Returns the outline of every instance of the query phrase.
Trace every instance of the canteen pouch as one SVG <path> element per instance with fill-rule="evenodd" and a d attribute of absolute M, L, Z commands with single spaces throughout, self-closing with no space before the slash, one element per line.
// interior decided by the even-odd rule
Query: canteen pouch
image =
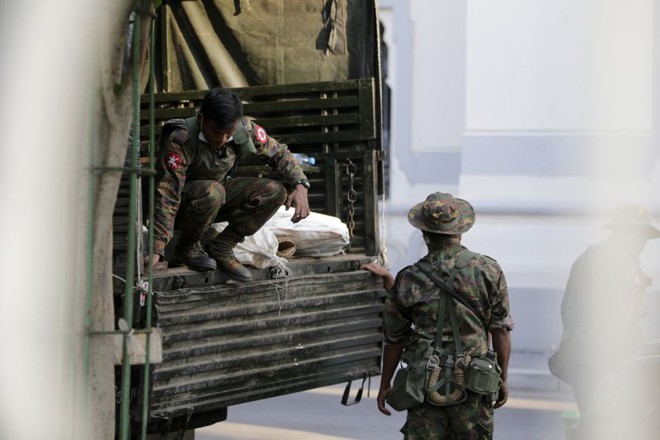
<path fill-rule="evenodd" d="M 414 384 L 409 370 L 410 366 L 407 367 L 399 369 L 395 377 L 391 391 L 387 398 L 387 402 L 395 411 L 404 411 L 418 405 L 423 402 L 424 398 L 423 385 L 419 393 Z"/>
<path fill-rule="evenodd" d="M 497 362 L 496 356 L 494 352 L 490 352 L 485 356 L 472 359 L 469 367 L 466 388 L 471 391 L 478 394 L 489 395 L 497 394 L 499 390 L 499 386 L 501 377 L 501 370 Z"/>
<path fill-rule="evenodd" d="M 407 364 L 401 368 L 396 373 L 390 393 L 387 399 L 387 403 L 396 411 L 403 411 L 423 403 L 425 398 L 425 386 L 427 374 L 427 368 L 428 352 L 433 349 L 427 343 L 413 352 L 405 350 L 402 359 L 402 364 Z"/>

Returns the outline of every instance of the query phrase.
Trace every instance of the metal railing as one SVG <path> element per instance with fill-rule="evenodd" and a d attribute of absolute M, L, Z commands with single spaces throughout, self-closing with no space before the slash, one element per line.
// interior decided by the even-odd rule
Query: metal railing
<path fill-rule="evenodd" d="M 83 371 L 84 389 L 89 391 L 90 363 L 92 336 L 101 335 L 123 335 L 121 368 L 120 401 L 118 430 L 114 437 L 123 440 L 131 439 L 131 358 L 129 354 L 129 342 L 135 333 L 145 333 L 145 358 L 141 383 L 142 390 L 140 439 L 146 440 L 149 411 L 149 389 L 152 322 L 152 288 L 153 272 L 151 263 L 147 265 L 146 274 L 142 273 L 142 262 L 138 236 L 143 228 L 139 213 L 139 177 L 145 175 L 148 179 L 149 202 L 148 223 L 148 259 L 153 257 L 153 221 L 154 211 L 153 202 L 155 187 L 154 148 L 150 148 L 150 161 L 147 170 L 142 169 L 140 161 L 140 74 L 142 61 L 141 52 L 141 29 L 144 12 L 141 0 L 135 0 L 131 47 L 133 56 L 132 75 L 132 97 L 133 103 L 130 156 L 130 165 L 122 168 L 103 166 L 94 166 L 96 158 L 94 141 L 90 141 L 90 174 L 88 187 L 89 199 L 87 262 L 85 309 L 85 336 L 83 342 Z M 130 176 L 126 263 L 126 272 L 124 281 L 123 322 L 118 331 L 94 331 L 92 319 L 94 257 L 93 253 L 95 224 L 94 219 L 95 172 L 114 172 L 118 171 L 126 172 Z M 146 286 L 144 329 L 134 329 L 134 298 L 137 290 L 144 291 L 142 286 Z M 154 114 L 154 58 L 149 56 L 149 71 L 150 119 Z M 154 20 L 149 20 L 150 31 L 149 36 L 150 53 L 154 54 Z M 154 124 L 152 120 L 149 136 L 151 146 L 155 141 Z M 86 396 L 82 409 L 87 410 L 89 401 Z M 88 424 L 89 414 L 82 414 L 84 423 Z"/>

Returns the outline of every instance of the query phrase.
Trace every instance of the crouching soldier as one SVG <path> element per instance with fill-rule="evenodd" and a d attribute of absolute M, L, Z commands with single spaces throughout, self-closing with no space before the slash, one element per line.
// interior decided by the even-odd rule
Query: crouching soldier
<path fill-rule="evenodd" d="M 269 137 L 264 129 L 244 117 L 242 102 L 235 93 L 220 87 L 207 91 L 197 115 L 187 119 L 174 119 L 166 122 L 161 133 L 158 152 L 154 225 L 154 256 L 152 264 L 164 260 L 165 248 L 177 229 L 178 238 L 171 263 L 186 265 L 197 271 L 213 271 L 219 266 L 234 278 L 244 281 L 252 279 L 250 272 L 236 260 L 233 249 L 244 237 L 254 234 L 283 205 L 296 208 L 291 221 L 295 223 L 307 217 L 310 213 L 307 195 L 309 183 L 301 167 L 286 146 Z M 253 155 L 257 156 L 282 176 L 284 182 L 264 178 L 242 177 L 230 177 L 238 160 Z M 204 250 L 200 240 L 211 224 L 225 220 L 229 224 L 221 233 L 210 240 Z"/>

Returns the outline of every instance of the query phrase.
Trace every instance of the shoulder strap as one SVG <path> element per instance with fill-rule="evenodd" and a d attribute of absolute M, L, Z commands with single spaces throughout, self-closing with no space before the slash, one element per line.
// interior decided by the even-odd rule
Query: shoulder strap
<path fill-rule="evenodd" d="M 194 156 L 193 156 L 192 160 L 194 163 L 197 159 L 199 151 L 199 135 L 200 131 L 199 124 L 199 120 L 197 116 L 193 116 L 185 119 L 186 128 L 188 129 L 190 140 L 189 139 L 190 150 Z"/>
<path fill-rule="evenodd" d="M 430 263 L 425 260 L 421 260 L 414 265 L 443 291 L 450 294 L 454 299 L 463 305 L 475 315 L 485 330 L 487 329 L 482 320 L 472 306 L 451 287 L 430 270 Z M 473 255 L 468 260 L 472 258 L 475 254 L 469 251 L 464 251 L 459 257 L 457 264 L 458 265 L 464 253 L 469 252 Z M 453 280 L 458 268 L 460 267 L 455 267 L 449 279 Z"/>
<path fill-rule="evenodd" d="M 239 126 L 233 136 L 233 141 L 236 146 L 235 150 L 240 159 L 256 154 L 257 152 L 252 139 L 252 126 L 249 120 L 244 118 L 238 121 Z"/>
<path fill-rule="evenodd" d="M 439 351 L 442 347 L 442 339 L 444 324 L 446 309 L 446 296 L 441 294 L 438 300 L 437 324 L 436 335 L 435 346 Z"/>
<path fill-rule="evenodd" d="M 438 306 L 437 326 L 436 333 L 435 347 L 439 350 L 442 348 L 442 338 L 446 313 L 449 313 L 450 322 L 456 347 L 456 354 L 462 354 L 463 352 L 462 343 L 460 337 L 455 309 L 450 303 L 448 309 L 447 307 L 446 299 L 447 299 L 446 295 L 439 295 Z"/>
<path fill-rule="evenodd" d="M 198 124 L 199 124 L 197 115 L 193 117 L 187 118 L 185 120 L 186 126 L 190 135 L 190 143 L 193 148 L 193 151 L 197 151 L 197 147 L 199 140 L 199 134 L 200 130 Z"/>

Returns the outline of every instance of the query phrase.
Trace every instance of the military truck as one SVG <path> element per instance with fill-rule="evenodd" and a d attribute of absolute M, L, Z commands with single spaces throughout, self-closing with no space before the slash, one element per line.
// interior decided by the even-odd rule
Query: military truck
<path fill-rule="evenodd" d="M 384 258 L 378 221 L 379 199 L 384 193 L 381 104 L 380 43 L 376 3 L 339 0 L 256 1 L 166 0 L 158 8 L 152 49 L 153 77 L 141 101 L 140 132 L 141 191 L 129 192 L 129 175 L 123 179 L 114 216 L 114 264 L 117 319 L 131 306 L 131 326 L 151 334 L 149 351 L 157 353 L 148 365 L 136 360 L 130 368 L 117 366 L 117 423 L 136 432 L 145 422 L 149 433 L 183 432 L 227 419 L 227 406 L 357 380 L 361 386 L 366 378 L 380 374 L 382 346 L 381 315 L 384 293 L 380 281 L 358 267 L 365 262 Z M 154 138 L 165 119 L 193 117 L 206 90 L 216 86 L 230 87 L 243 98 L 245 113 L 292 151 L 314 157 L 317 163 L 304 168 L 311 183 L 309 198 L 312 211 L 340 218 L 349 228 L 350 244 L 344 253 L 329 257 L 290 257 L 287 264 L 288 277 L 275 270 L 252 268 L 253 282 L 233 283 L 223 271 L 197 273 L 185 267 L 156 271 L 151 275 L 149 296 L 143 267 L 137 267 L 136 296 L 127 302 L 123 282 L 129 253 L 139 262 L 149 248 L 147 242 L 130 245 L 129 230 L 148 226 L 152 207 Z M 270 176 L 271 170 L 257 160 L 242 162 L 234 174 Z M 128 205 L 137 197 L 142 209 L 137 223 L 128 218 Z M 129 422 L 121 406 L 129 407 Z M 148 408 L 141 407 L 147 392 Z M 144 385 L 144 368 L 149 379 Z"/>

